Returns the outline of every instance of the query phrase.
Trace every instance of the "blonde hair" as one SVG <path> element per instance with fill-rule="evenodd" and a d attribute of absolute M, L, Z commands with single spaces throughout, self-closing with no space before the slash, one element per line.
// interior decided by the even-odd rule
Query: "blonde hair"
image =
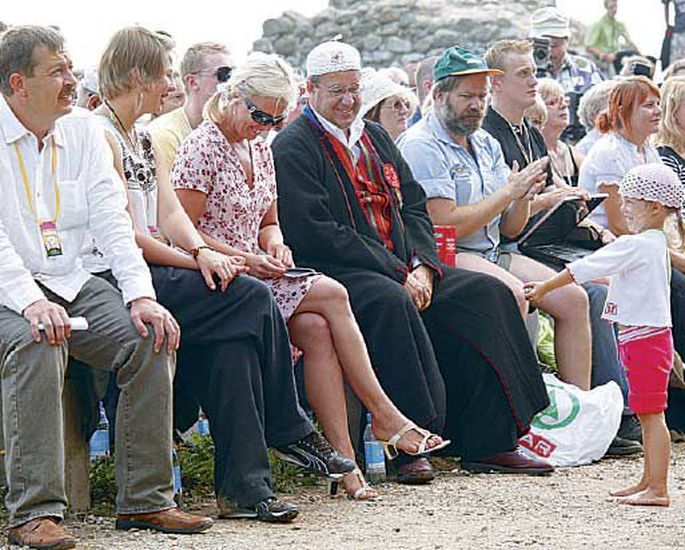
<path fill-rule="evenodd" d="M 538 95 L 544 102 L 551 96 L 557 96 L 564 97 L 565 93 L 564 89 L 556 80 L 549 78 L 542 78 L 538 80 L 537 91 Z"/>
<path fill-rule="evenodd" d="M 543 128 L 547 120 L 547 109 L 544 101 L 540 94 L 536 94 L 535 103 L 529 107 L 524 112 L 524 116 L 529 122 L 535 126 L 537 126 L 536 118 L 540 120 L 539 128 Z"/>
<path fill-rule="evenodd" d="M 681 253 L 685 252 L 685 220 L 682 209 L 669 209 L 672 213 L 667 219 L 665 230 L 669 247 L 674 250 Z"/>
<path fill-rule="evenodd" d="M 155 32 L 140 26 L 134 26 L 119 30 L 113 35 L 100 59 L 98 70 L 98 79 L 100 91 L 105 97 L 110 99 L 133 89 L 141 83 L 149 83 L 163 77 L 170 64 L 170 55 L 174 45 L 173 40 L 167 36 Z"/>
<path fill-rule="evenodd" d="M 498 40 L 488 49 L 485 55 L 485 60 L 489 69 L 497 69 L 505 71 L 506 67 L 506 62 L 509 55 L 514 54 L 521 54 L 525 55 L 533 53 L 533 44 L 528 40 L 514 39 Z"/>
<path fill-rule="evenodd" d="M 289 110 L 292 107 L 297 96 L 297 87 L 292 67 L 278 55 L 255 52 L 250 55 L 245 63 L 234 69 L 228 82 L 208 100 L 204 107 L 203 116 L 215 122 L 219 122 L 225 115 L 229 102 L 233 97 L 240 96 L 249 98 L 260 97 L 268 97 L 283 100 Z"/>
<path fill-rule="evenodd" d="M 186 51 L 181 61 L 179 71 L 182 78 L 203 68 L 203 62 L 206 57 L 217 54 L 230 54 L 229 48 L 224 44 L 213 42 L 202 42 L 191 45 Z"/>
<path fill-rule="evenodd" d="M 662 87 L 662 114 L 656 139 L 659 145 L 666 145 L 671 147 L 678 152 L 682 154 L 685 150 L 685 128 L 680 128 L 676 120 L 676 114 L 685 101 L 685 77 L 673 77 L 667 80 Z"/>

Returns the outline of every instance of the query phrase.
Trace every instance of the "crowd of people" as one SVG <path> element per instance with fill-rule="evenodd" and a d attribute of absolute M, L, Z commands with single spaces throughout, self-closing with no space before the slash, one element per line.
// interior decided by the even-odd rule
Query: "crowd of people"
<path fill-rule="evenodd" d="M 660 89 L 640 67 L 641 59 L 618 55 L 621 47 L 634 48 L 626 29 L 615 21 L 616 0 L 606 0 L 607 15 L 590 30 L 586 57 L 569 51 L 570 22 L 556 7 L 532 13 L 529 37 L 495 41 L 484 55 L 456 46 L 403 70 L 363 68 L 358 50 L 340 40 L 322 43 L 309 52 L 302 75 L 274 54 L 254 53 L 237 66 L 225 44 L 201 41 L 184 51 L 175 69 L 174 41 L 168 33 L 130 26 L 112 35 L 96 68 L 86 68 L 77 78 L 62 34 L 49 27 L 14 26 L 0 33 L 0 174 L 5 196 L 0 207 L 0 356 L 9 542 L 36 548 L 73 548 L 76 540 L 60 525 L 66 509 L 62 393 L 66 368 L 95 368 L 105 379 L 101 396 L 111 410 L 118 486 L 116 528 L 191 534 L 211 529 L 214 520 L 180 511 L 173 501 L 172 458 L 173 433 L 187 429 L 203 410 L 215 445 L 214 484 L 219 518 L 289 523 L 299 515 L 297 505 L 275 495 L 268 453 L 341 484 L 349 499 L 374 500 L 381 490 L 366 481 L 348 406 L 351 395 L 371 414 L 373 434 L 383 447 L 398 483 L 426 484 L 435 477 L 428 455 L 458 456 L 465 471 L 544 475 L 555 470 L 548 462 L 522 452 L 519 441 L 549 402 L 536 349 L 541 315 L 552 319 L 558 378 L 585 391 L 613 380 L 624 397 L 622 420 L 607 453 L 617 457 L 642 452 L 644 435 L 645 473 L 639 484 L 613 493 L 624 504 L 667 506 L 668 435 L 664 412 L 669 401 L 668 426 L 685 431 L 685 399 L 667 384 L 674 356 L 685 352 L 685 224 L 682 207 L 685 184 L 685 79 L 672 72 Z M 599 193 L 604 200 L 576 228 L 588 256 L 559 263 L 529 254 L 519 240 L 560 202 L 581 206 Z M 449 266 L 435 244 L 434 226 L 453 227 L 458 253 Z M 629 61 L 617 70 L 608 67 L 622 57 Z"/>

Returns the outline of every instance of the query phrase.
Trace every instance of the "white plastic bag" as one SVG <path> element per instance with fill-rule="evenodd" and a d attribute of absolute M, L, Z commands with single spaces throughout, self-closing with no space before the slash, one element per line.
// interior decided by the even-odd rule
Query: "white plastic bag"
<path fill-rule="evenodd" d="M 543 377 L 550 400 L 550 406 L 536 415 L 531 424 L 531 430 L 518 441 L 523 452 L 531 457 L 545 459 L 556 467 L 575 466 L 590 463 L 601 458 L 606 452 L 617 433 L 620 423 L 624 404 L 622 394 L 618 385 L 612 381 L 588 391 L 581 390 L 575 386 L 560 381 L 553 374 L 544 374 Z"/>

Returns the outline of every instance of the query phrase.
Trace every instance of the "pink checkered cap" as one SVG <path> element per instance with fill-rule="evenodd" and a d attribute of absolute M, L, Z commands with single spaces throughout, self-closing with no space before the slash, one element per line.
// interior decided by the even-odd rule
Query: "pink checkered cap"
<path fill-rule="evenodd" d="M 620 185 L 619 192 L 622 197 L 640 199 L 656 202 L 668 207 L 677 208 L 683 208 L 685 201 L 685 186 L 673 170 L 661 163 L 650 163 L 634 167 L 626 173 Z"/>

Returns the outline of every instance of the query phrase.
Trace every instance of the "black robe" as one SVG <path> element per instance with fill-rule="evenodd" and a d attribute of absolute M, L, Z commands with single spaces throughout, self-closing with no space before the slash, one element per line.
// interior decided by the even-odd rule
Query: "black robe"
<path fill-rule="evenodd" d="M 297 264 L 318 269 L 345 285 L 378 377 L 386 392 L 404 414 L 421 425 L 440 431 L 447 413 L 445 435 L 455 440 L 454 452 L 467 459 L 476 459 L 515 448 L 517 437 L 526 432 L 533 416 L 548 405 L 547 394 L 514 297 L 505 285 L 490 276 L 440 265 L 435 248 L 432 223 L 427 213 L 425 195 L 387 133 L 379 125 L 367 124 L 367 131 L 383 163 L 393 165 L 400 179 L 401 207 L 393 208 L 392 252 L 386 248 L 376 230 L 368 223 L 344 169 L 321 130 L 302 115 L 278 134 L 273 146 L 279 197 L 279 214 L 286 242 L 292 247 Z M 436 271 L 432 305 L 420 314 L 403 287 L 411 261 L 424 263 Z"/>

